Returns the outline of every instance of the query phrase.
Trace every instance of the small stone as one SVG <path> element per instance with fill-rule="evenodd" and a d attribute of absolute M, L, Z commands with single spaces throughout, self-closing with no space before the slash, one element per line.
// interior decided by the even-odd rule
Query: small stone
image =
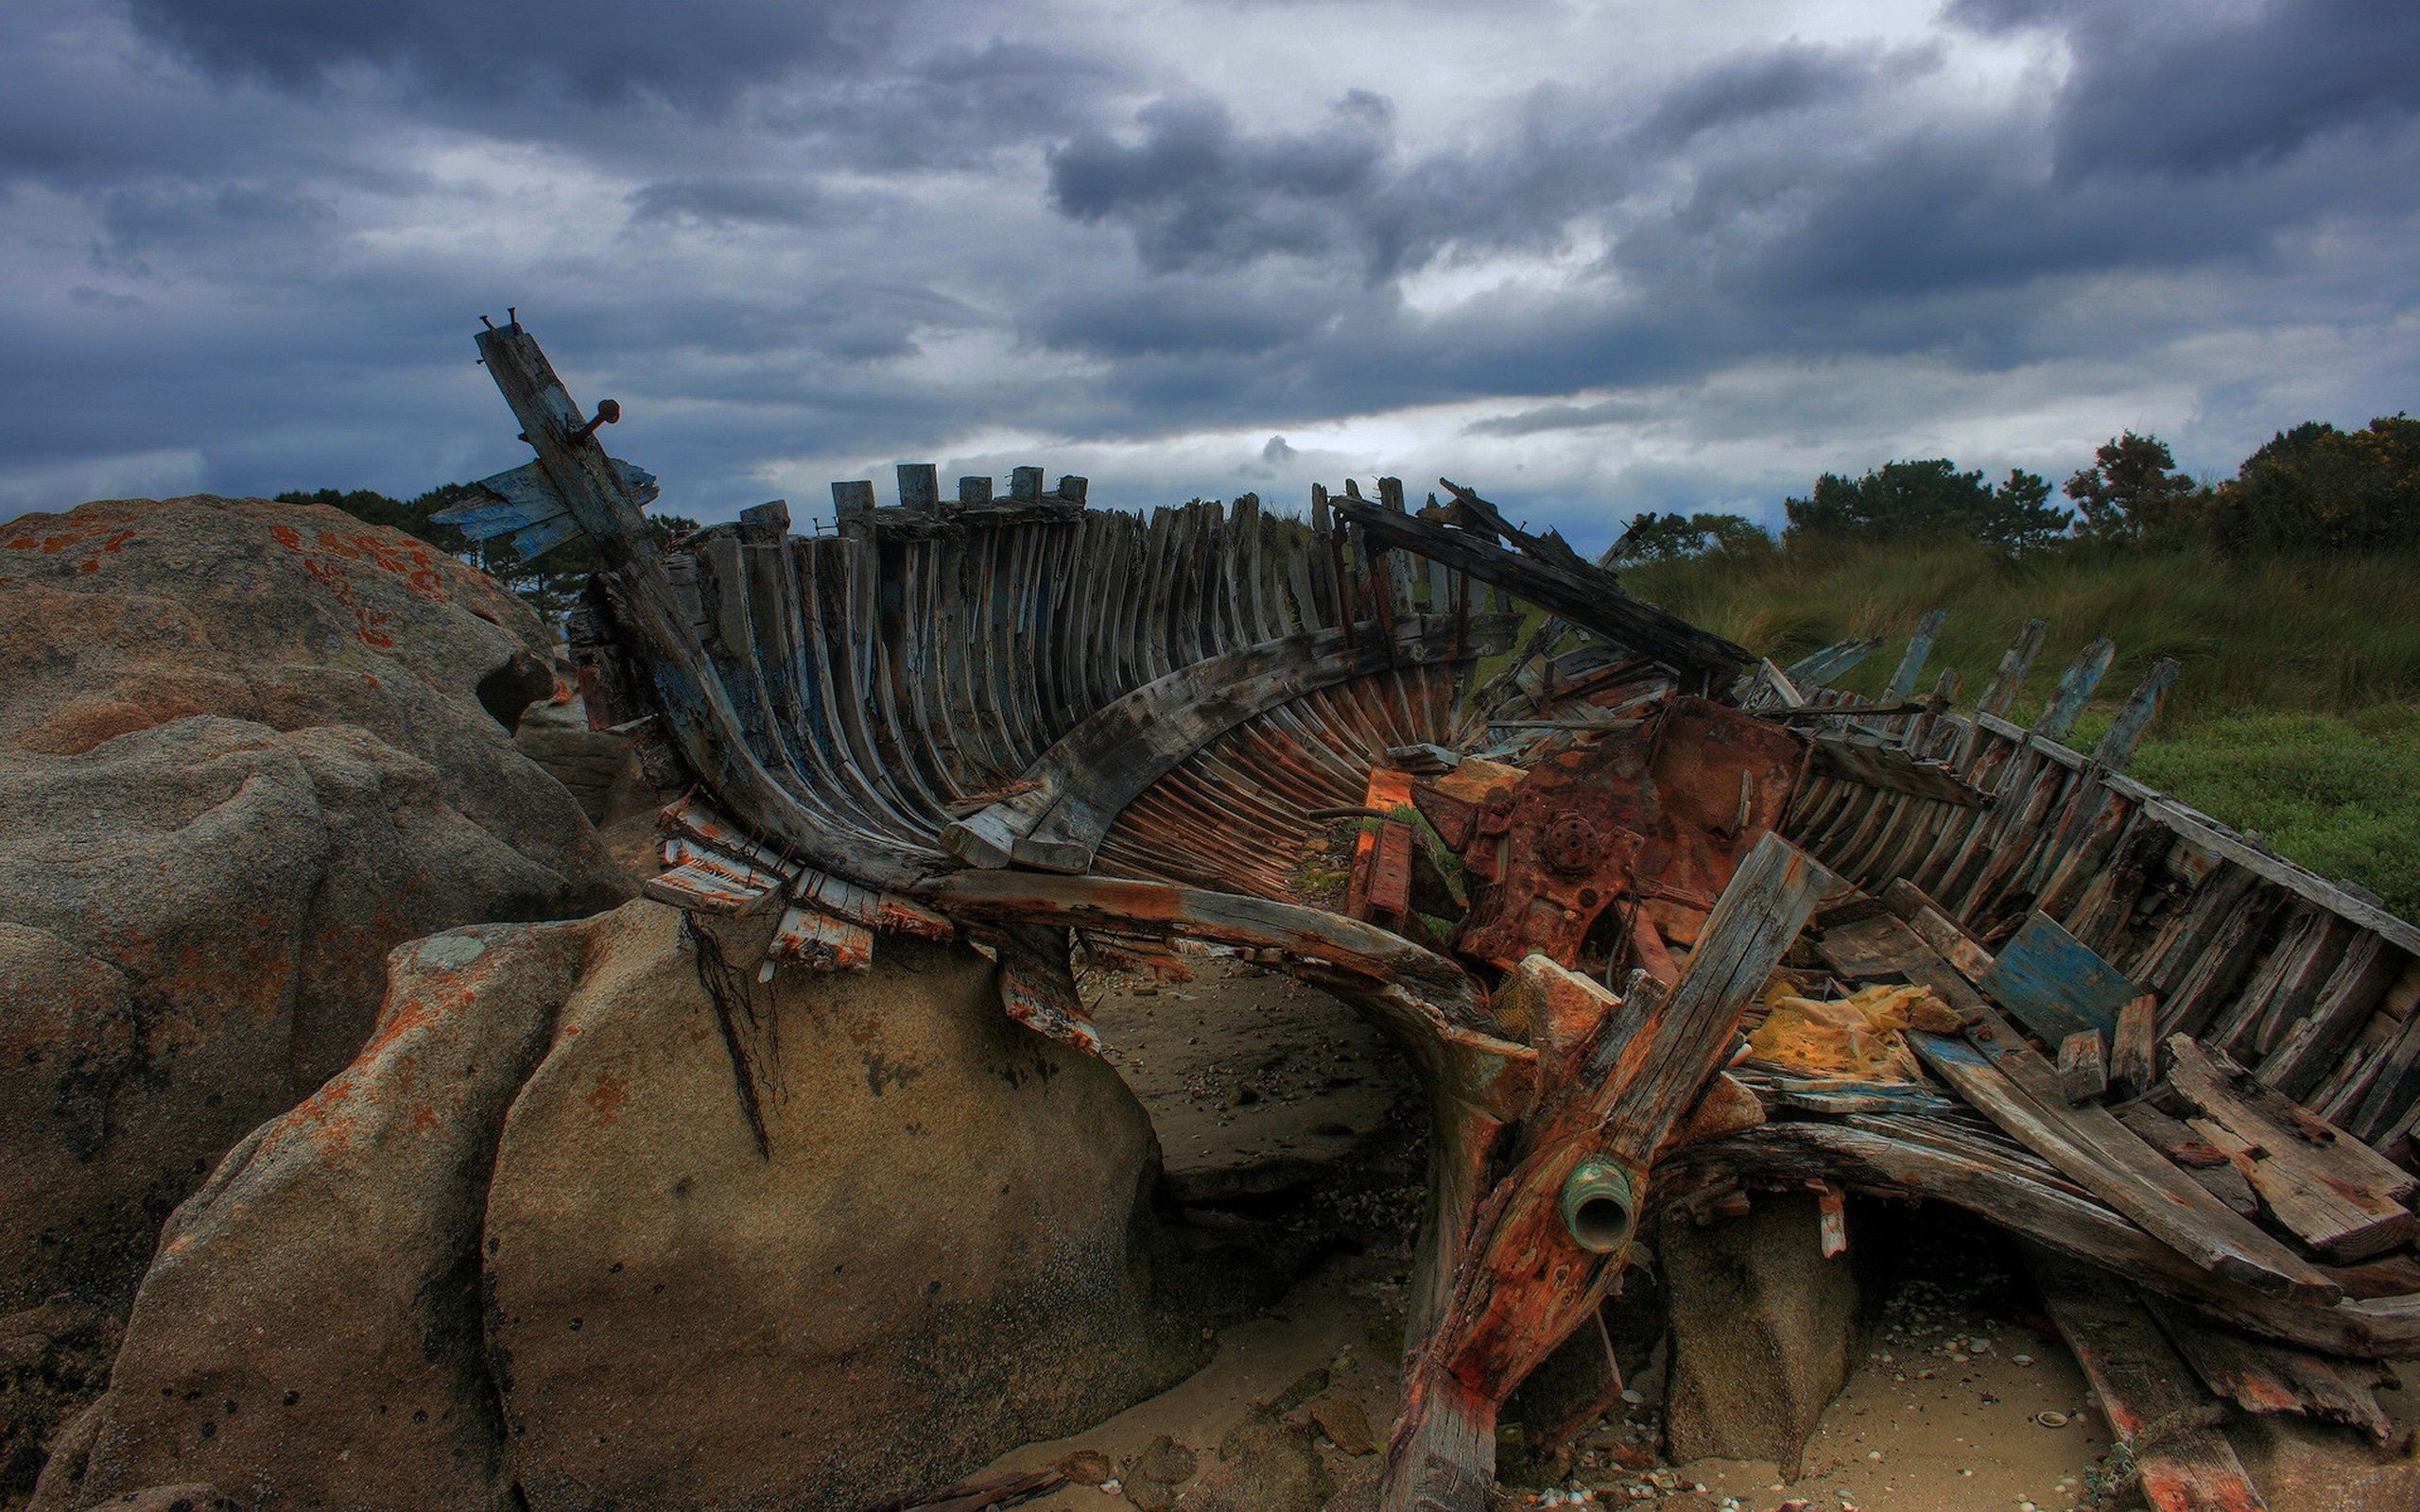
<path fill-rule="evenodd" d="M 1126 1475 L 1127 1480 L 1146 1480 L 1166 1485 L 1177 1485 L 1190 1479 L 1198 1468 L 1198 1456 L 1192 1449 L 1161 1434 L 1128 1465 Z"/>
<path fill-rule="evenodd" d="M 1175 1505 L 1177 1493 L 1171 1486 L 1154 1481 L 1139 1479 L 1129 1476 L 1121 1482 L 1122 1494 L 1127 1503 L 1138 1512 L 1171 1512 Z"/>
<path fill-rule="evenodd" d="M 1341 1452 L 1357 1456 L 1374 1452 L 1376 1445 L 1367 1417 L 1358 1402 L 1349 1397 L 1332 1396 L 1314 1400 L 1309 1409 L 1309 1416 L 1323 1435 Z"/>
<path fill-rule="evenodd" d="M 1058 1463 L 1057 1469 L 1071 1481 L 1087 1486 L 1103 1486 L 1115 1474 L 1114 1467 L 1106 1455 L 1097 1451 L 1083 1450 L 1069 1454 Z"/>
<path fill-rule="evenodd" d="M 2031 1366 L 2034 1363 L 2033 1358 L 2027 1354 L 2020 1353 L 2011 1356 L 2013 1363 L 2020 1366 Z"/>

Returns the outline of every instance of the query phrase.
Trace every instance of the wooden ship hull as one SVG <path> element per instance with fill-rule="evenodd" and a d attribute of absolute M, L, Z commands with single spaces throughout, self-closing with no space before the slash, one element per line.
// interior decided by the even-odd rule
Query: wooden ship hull
<path fill-rule="evenodd" d="M 606 560 L 571 635 L 592 721 L 629 730 L 668 804 L 658 899 L 705 913 L 779 915 L 762 969 L 865 970 L 889 932 L 967 938 L 997 958 L 1003 1011 L 1080 1049 L 1100 1043 L 1075 988 L 1070 945 L 1133 969 L 1183 973 L 1172 940 L 1230 949 L 1326 988 L 1384 1029 L 1422 1077 L 1432 1121 L 1430 1177 L 1385 1506 L 1476 1510 L 1485 1500 L 1502 1400 L 1614 1293 L 1646 1218 L 1720 1210 L 1760 1186 L 1821 1186 L 1955 1202 L 2017 1232 L 2066 1276 L 2053 1302 L 2160 1505 L 2258 1505 L 2208 1417 L 2216 1401 L 2330 1417 L 2383 1435 L 2378 1361 L 2420 1353 L 2420 1263 L 2411 1255 L 2412 1132 L 2420 1112 L 2420 931 L 2122 773 L 2176 675 L 2160 662 L 2088 756 L 2064 744 L 2113 654 L 2088 648 L 2029 728 L 2009 718 L 2044 631 L 2029 624 L 1973 708 L 1960 713 L 1953 675 L 1918 693 L 1937 616 L 1918 628 L 1877 700 L 1829 688 L 1874 643 L 1849 643 L 1784 669 L 1621 593 L 1614 573 L 1513 526 L 1467 489 L 1412 512 L 1391 479 L 1375 500 L 1315 491 L 1307 521 L 1275 517 L 1246 499 L 1137 514 L 1088 507 L 1083 479 L 965 479 L 946 501 L 930 466 L 901 467 L 898 503 L 877 508 L 870 483 L 835 483 L 836 534 L 801 538 L 778 504 L 671 543 L 648 530 L 647 475 L 611 457 L 518 323 L 480 334 L 480 352 L 539 455 L 454 515 L 466 531 L 538 548 L 584 531 Z M 1921 1072 L 1845 1079 L 1752 1056 L 1741 1038 L 1791 992 L 1845 992 L 1868 983 L 1921 987 L 1927 1012 L 1899 1035 Z M 2109 1339 L 2189 1361 L 2158 1388 L 2110 1354 Z M 1572 1414 L 1584 1423 L 1621 1388 L 1608 1378 Z"/>

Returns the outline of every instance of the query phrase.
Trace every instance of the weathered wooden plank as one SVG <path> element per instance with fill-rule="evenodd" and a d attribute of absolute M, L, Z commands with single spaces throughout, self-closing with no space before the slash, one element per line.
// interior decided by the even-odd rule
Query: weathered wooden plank
<path fill-rule="evenodd" d="M 2156 1297 L 2145 1298 L 2153 1318 L 2203 1382 L 2216 1394 L 2254 1413 L 2300 1415 L 2356 1427 L 2383 1446 L 2394 1435 L 2394 1424 L 2377 1398 L 2377 1388 L 2394 1383 L 2394 1374 L 2376 1362 L 2326 1356 L 2249 1337 L 2216 1327 L 2187 1310 Z"/>
<path fill-rule="evenodd" d="M 871 968 L 873 951 L 873 933 L 867 927 L 810 904 L 793 904 L 785 910 L 767 953 L 769 957 L 762 974 L 770 972 L 772 959 L 786 959 L 821 970 L 864 971 Z"/>
<path fill-rule="evenodd" d="M 1348 498 L 1330 501 L 1333 510 L 1380 543 L 1433 558 L 1480 580 L 1491 582 L 1571 622 L 1697 677 L 1727 680 L 1754 658 L 1745 649 L 1659 609 L 1624 595 L 1612 576 L 1582 563 L 1567 565 L 1509 550 L 1474 532 L 1436 524 Z"/>
<path fill-rule="evenodd" d="M 2005 716 L 2040 649 L 2047 632 L 2047 622 L 2037 618 L 2026 621 L 2004 654 L 1992 679 L 1978 702 L 1978 713 L 1997 716 Z"/>
<path fill-rule="evenodd" d="M 1884 1196 L 1917 1196 L 1948 1202 L 2074 1258 L 2116 1272 L 2141 1285 L 2179 1297 L 2227 1325 L 2318 1351 L 2398 1358 L 2420 1348 L 2420 1310 L 2406 1304 L 2401 1293 L 2383 1299 L 2319 1307 L 2272 1297 L 2212 1277 L 2015 1144 L 1964 1137 L 1944 1119 L 1852 1116 L 1845 1124 L 1818 1120 L 1774 1121 L 1711 1143 L 1679 1149 L 1667 1162 L 1668 1193 L 1748 1181 L 1826 1179 Z"/>
<path fill-rule="evenodd" d="M 2120 1122 L 2177 1165 L 2233 1211 L 2255 1218 L 2260 1211 L 2259 1200 L 2229 1154 L 2213 1144 L 2182 1121 L 2171 1117 L 2144 1101 L 2116 1108 L 2115 1111 Z"/>
<path fill-rule="evenodd" d="M 1848 672 L 1884 644 L 1880 638 L 1853 639 L 1824 647 L 1784 669 L 1784 674 L 1795 689 L 1811 691 Z"/>
<path fill-rule="evenodd" d="M 2164 1027 L 2169 1032 L 2201 1033 L 2250 970 L 2270 926 L 2290 895 L 2282 889 L 2255 882 L 2233 907 L 2219 915 L 2180 977 L 2162 971 L 2157 984 L 2169 989 L 2163 1005 Z M 2185 959 L 2181 950 L 2169 957 L 2170 963 Z"/>
<path fill-rule="evenodd" d="M 2356 1108 L 2347 1108 L 2343 1121 L 2357 1132 L 2377 1133 L 2391 1125 L 2420 1091 L 2420 1011 L 2408 1017 L 2395 1032 L 2391 1047 L 2380 1059 Z"/>
<path fill-rule="evenodd" d="M 2082 1103 L 2100 1097 L 2109 1086 L 2105 1039 L 2099 1029 L 2084 1029 L 2067 1035 L 2058 1045 L 2057 1072 L 2063 1094 L 2069 1103 Z"/>
<path fill-rule="evenodd" d="M 2095 765 L 2111 773 L 2124 769 L 2170 694 L 2181 667 L 2173 658 L 2158 658 L 2096 747 L 2091 758 Z"/>
<path fill-rule="evenodd" d="M 2087 646 L 2066 671 L 2031 733 L 2046 741 L 2065 741 L 2115 657 L 2115 643 L 2103 636 Z"/>
<path fill-rule="evenodd" d="M 2282 1040 L 2260 1061 L 2256 1071 L 2261 1081 L 2297 1099 L 2308 1094 L 2356 1035 L 2392 982 L 2406 967 L 2410 958 L 2377 934 L 2362 934 L 2351 940 L 2305 1016 L 2289 1025 Z"/>
<path fill-rule="evenodd" d="M 1883 704 L 1898 703 L 1910 696 L 1922 673 L 1937 635 L 1945 619 L 1945 611 L 1935 608 L 1925 614 L 1908 643 L 1901 660 L 1888 682 L 1880 699 Z"/>
<path fill-rule="evenodd" d="M 2049 1043 L 2056 1044 L 2083 1029 L 2113 1037 L 2118 1010 L 2142 993 L 2135 984 L 2068 934 L 2056 920 L 2037 910 L 1997 954 L 1991 968 L 1976 985 Z"/>
<path fill-rule="evenodd" d="M 1965 980 L 1910 929 L 1902 941 L 1901 974 L 1934 990 L 1973 1023 L 1962 1040 L 1916 1032 L 1908 1037 L 1923 1060 L 1987 1117 L 2072 1179 L 2203 1267 L 2271 1295 L 2331 1302 L 2342 1290 L 2310 1263 L 2220 1203 L 2125 1127 L 2104 1107 L 2066 1105 L 2053 1065 L 2033 1050 Z"/>
<path fill-rule="evenodd" d="M 1102 1040 L 1077 990 L 1070 961 L 1066 928 L 1028 924 L 1011 926 L 983 935 L 997 954 L 997 990 L 1007 1016 L 1039 1034 L 1085 1054 L 1098 1055 Z"/>
<path fill-rule="evenodd" d="M 1868 788 L 1939 800 L 1963 807 L 1977 807 L 1988 801 L 1988 796 L 1963 782 L 1943 765 L 1918 760 L 1898 747 L 1868 736 L 1821 732 L 1811 738 L 1810 769 L 1819 775 L 1854 782 Z"/>
<path fill-rule="evenodd" d="M 1969 936 L 1938 903 L 1907 879 L 1896 879 L 1883 891 L 1885 905 L 1923 939 L 1925 943 L 1970 983 L 1978 982 L 1992 970 L 1996 958 Z M 1905 943 L 1893 934 L 1882 947 L 1895 955 Z"/>
<path fill-rule="evenodd" d="M 2155 1000 L 2146 993 L 2130 1001 L 2118 1010 L 2110 1053 L 2110 1080 L 2125 1093 L 2139 1097 L 2159 1081 Z"/>
<path fill-rule="evenodd" d="M 2407 1243 L 2415 1234 L 2415 1219 L 2400 1202 L 2414 1191 L 2414 1177 L 2290 1100 L 2257 1086 L 2238 1065 L 2184 1036 L 2169 1039 L 2170 1086 L 2204 1116 L 2194 1126 L 2214 1125 L 2233 1137 L 2233 1143 L 2212 1141 L 2237 1156 L 2238 1166 L 2273 1217 L 2330 1261 L 2352 1262 L 2372 1258 Z"/>
<path fill-rule="evenodd" d="M 2223 1408 L 2209 1397 L 2126 1286 L 2105 1273 L 2039 1251 L 2033 1260 L 2039 1292 L 2049 1314 L 2095 1389 L 2102 1414 L 2132 1455 L 2145 1499 L 2156 1512 L 2254 1512 L 2266 1506 L 2222 1433 Z"/>

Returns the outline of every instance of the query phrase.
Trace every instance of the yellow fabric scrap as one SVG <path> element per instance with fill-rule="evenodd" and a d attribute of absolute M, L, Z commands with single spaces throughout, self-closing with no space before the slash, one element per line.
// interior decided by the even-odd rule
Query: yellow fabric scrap
<path fill-rule="evenodd" d="M 1784 993 L 1769 994 L 1767 1016 L 1749 1040 L 1751 1056 L 1773 1065 L 1817 1074 L 1866 1080 L 1918 1080 L 1914 1057 L 1897 1031 L 1913 1028 L 1935 1032 L 1955 1032 L 1961 1022 L 1955 1013 L 1927 988 L 1876 984 L 1846 999 L 1822 1002 Z"/>

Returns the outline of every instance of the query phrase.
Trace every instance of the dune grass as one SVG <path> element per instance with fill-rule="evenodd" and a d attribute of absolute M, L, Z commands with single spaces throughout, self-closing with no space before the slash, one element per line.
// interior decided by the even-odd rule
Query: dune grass
<path fill-rule="evenodd" d="M 2155 657 L 2173 656 L 2183 664 L 2175 694 L 2133 764 L 2133 774 L 2267 843 L 2322 875 L 2358 883 L 2406 918 L 2420 916 L 2420 554 L 2350 556 L 2236 563 L 2198 548 L 2152 553 L 2085 546 L 2011 564 L 1977 544 L 1954 541 L 1912 546 L 1843 546 L 1656 564 L 1625 572 L 1626 588 L 1784 663 L 1850 636 L 1881 636 L 1889 643 L 1840 684 L 1869 695 L 1882 689 L 1916 620 L 1935 607 L 1947 612 L 1922 686 L 1948 665 L 1962 675 L 1959 708 L 1968 708 L 2026 618 L 2048 621 L 2046 644 L 2012 713 L 2030 723 L 2064 667 L 2096 636 L 2109 635 L 2119 652 L 2098 702 L 2072 738 L 2086 749 Z"/>

